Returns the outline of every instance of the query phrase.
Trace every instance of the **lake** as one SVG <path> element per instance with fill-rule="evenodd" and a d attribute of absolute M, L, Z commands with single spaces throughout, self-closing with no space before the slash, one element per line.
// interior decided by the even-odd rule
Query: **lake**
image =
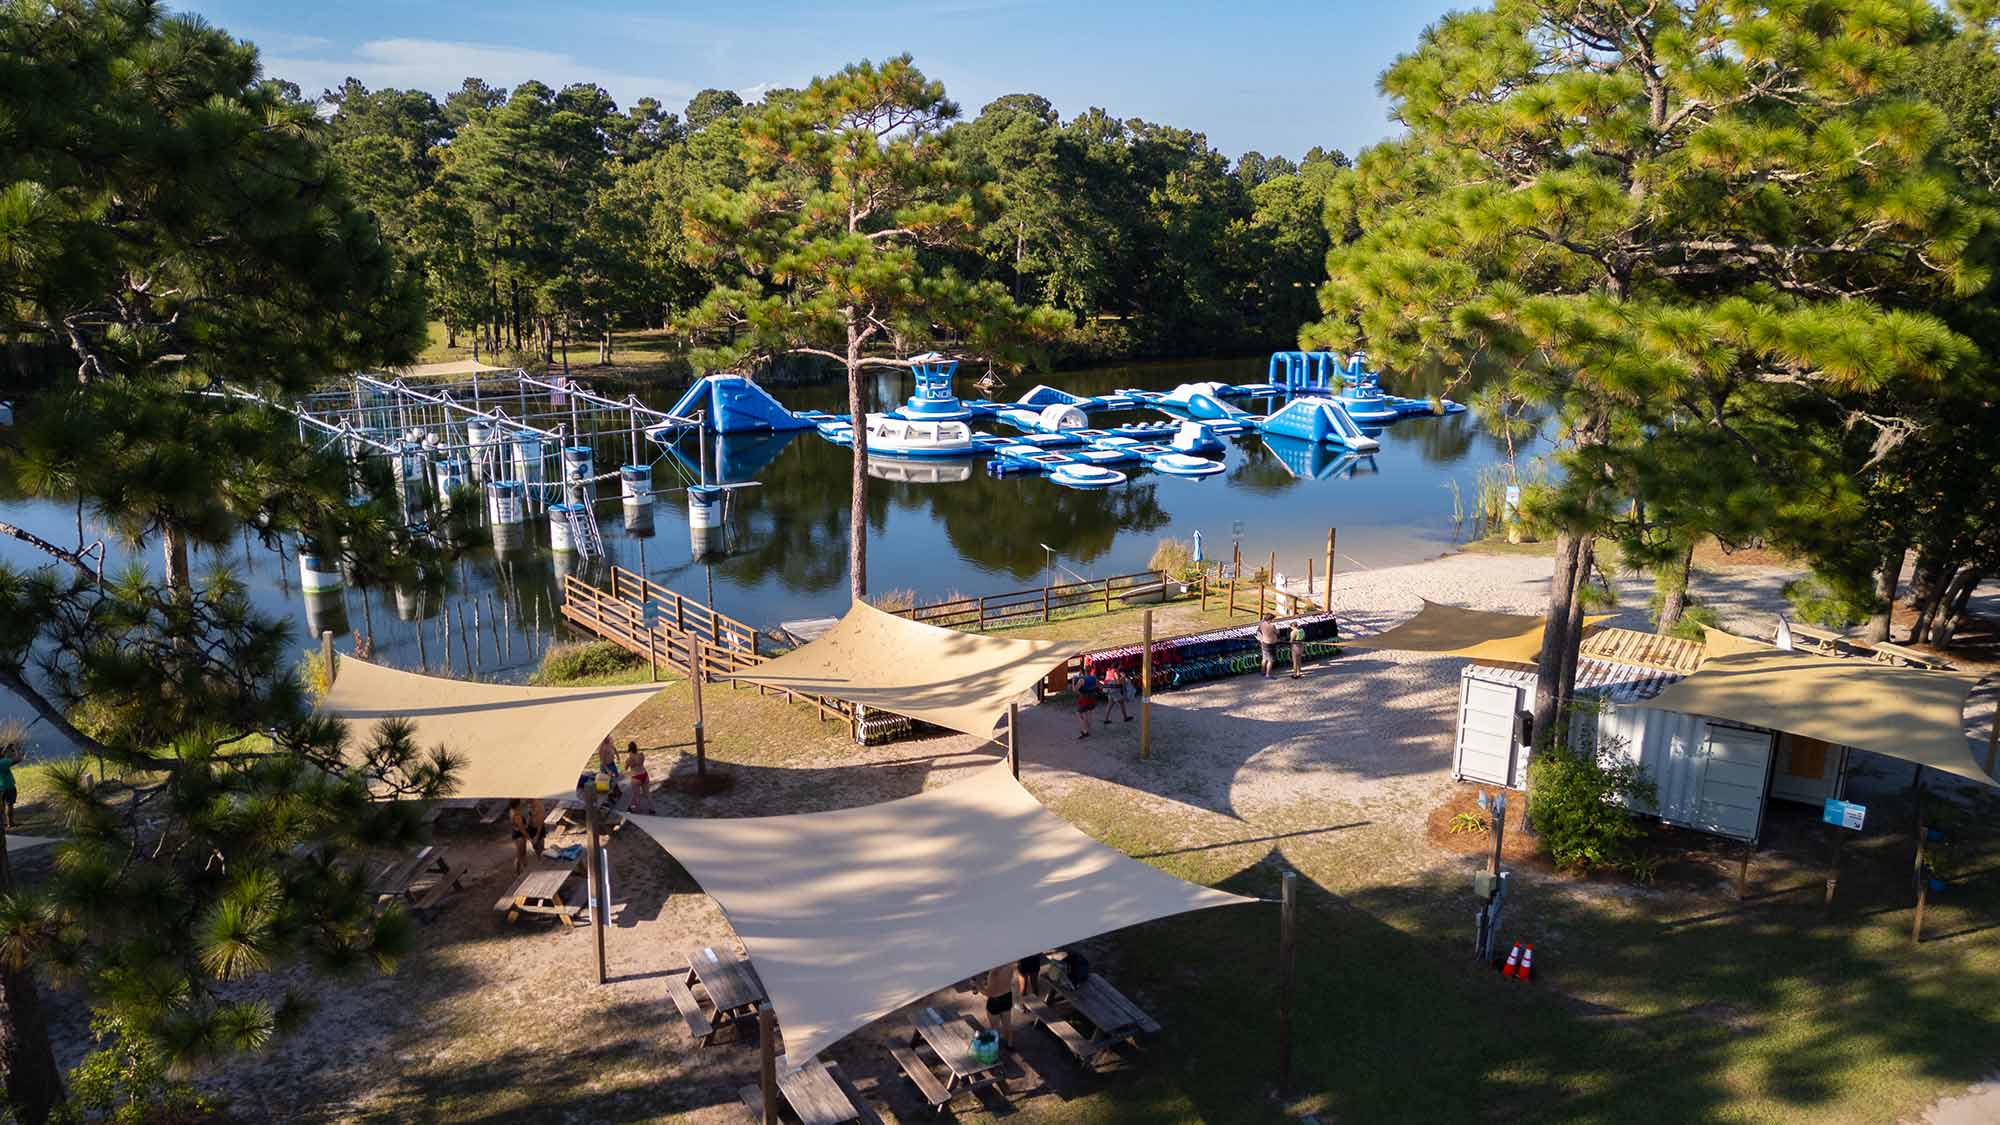
<path fill-rule="evenodd" d="M 1280 572 L 1302 574 L 1308 557 L 1322 569 L 1326 530 L 1338 528 L 1339 569 L 1379 567 L 1435 556 L 1472 528 L 1454 524 L 1448 482 L 1457 481 L 1470 508 L 1478 471 L 1505 461 L 1505 447 L 1467 413 L 1405 419 L 1381 430 L 1379 454 L 1361 460 L 1298 448 L 1273 449 L 1254 433 L 1228 439 L 1227 472 L 1202 480 L 1132 470 L 1129 484 L 1101 491 L 1070 490 L 1038 477 L 992 477 L 981 466 L 949 462 L 879 465 L 870 489 L 870 590 L 906 590 L 925 601 L 1132 572 L 1144 568 L 1161 540 L 1203 534 L 1206 557 L 1226 560 L 1237 541 L 1249 566 L 1276 552 Z M 695 558 L 683 493 L 662 491 L 648 521 L 628 521 L 615 478 L 600 487 L 598 510 L 608 560 L 755 625 L 840 614 L 846 607 L 849 450 L 804 433 L 708 439 L 711 477 L 721 482 L 759 482 L 729 491 L 723 519 Z M 534 546 L 504 559 L 483 548 L 457 560 L 439 591 L 348 588 L 309 599 L 301 594 L 294 536 L 275 549 L 247 535 L 227 548 L 197 553 L 196 570 L 227 565 L 243 577 L 261 608 L 296 622 L 302 648 L 321 628 L 334 630 L 344 651 L 372 639 L 372 659 L 401 667 L 444 670 L 446 640 L 454 675 L 471 666 L 483 678 L 520 679 L 531 671 L 554 632 L 562 574 L 572 571 L 572 556 L 550 554 L 545 521 L 530 524 Z M 1164 391 L 1186 381 L 1261 382 L 1266 361 L 1253 359 L 1129 364 L 1058 373 L 1041 380 L 1084 396 L 1130 387 Z M 66 546 L 76 537 L 74 506 L 45 502 L 0 503 L 1 517 Z M 654 488 L 666 491 L 694 479 L 702 455 L 689 436 L 677 455 L 654 448 Z M 774 390 L 787 407 L 845 412 L 845 387 L 823 384 Z M 911 392 L 911 375 L 897 371 L 870 375 L 871 410 L 897 407 Z M 45 557 L 13 539 L 0 539 L 0 558 L 15 566 L 38 566 Z M 1441 389 L 1389 373 L 1384 389 L 1418 398 Z M 1160 418 L 1138 411 L 1092 414 L 1093 426 Z M 993 398 L 1016 398 L 1039 380 L 1021 375 Z M 639 395 L 664 410 L 678 391 Z M 26 715 L 16 700 L 0 696 L 0 713 Z M 600 468 L 625 457 L 623 448 L 599 452 Z M 157 569 L 156 544 L 136 556 Z M 112 565 L 134 555 L 113 544 Z M 105 535 L 85 517 L 87 537 Z M 476 615 L 478 649 L 467 642 Z M 882 475 L 963 479 L 878 479 Z M 992 422 L 979 429 L 1012 432 Z"/>

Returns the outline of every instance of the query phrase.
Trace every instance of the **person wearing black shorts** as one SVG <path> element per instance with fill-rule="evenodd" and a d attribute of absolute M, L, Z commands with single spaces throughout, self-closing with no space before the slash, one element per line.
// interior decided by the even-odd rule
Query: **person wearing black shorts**
<path fill-rule="evenodd" d="M 986 995 L 985 1008 L 991 1028 L 997 1032 L 1004 1046 L 1012 1048 L 1012 1021 L 1013 995 L 1017 982 L 1018 968 L 1014 963 L 993 968 L 987 975 L 984 990 Z"/>

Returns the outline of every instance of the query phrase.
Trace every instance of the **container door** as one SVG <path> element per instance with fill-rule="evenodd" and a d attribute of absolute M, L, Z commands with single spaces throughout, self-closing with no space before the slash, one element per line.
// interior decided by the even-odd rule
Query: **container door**
<path fill-rule="evenodd" d="M 1709 724 L 1701 751 L 1701 778 L 1697 810 L 1691 826 L 1701 830 L 1741 840 L 1755 840 L 1760 832 L 1762 810 L 1774 752 L 1773 733 Z"/>
<path fill-rule="evenodd" d="M 1824 741 L 1800 735 L 1787 733 L 1779 736 L 1776 762 L 1772 774 L 1771 797 L 1817 806 L 1834 793 L 1841 756 L 1839 749 Z"/>
<path fill-rule="evenodd" d="M 1478 679 L 1464 678 L 1456 773 L 1460 779 L 1517 788 L 1515 731 L 1521 691 L 1517 685 L 1493 683 Z"/>

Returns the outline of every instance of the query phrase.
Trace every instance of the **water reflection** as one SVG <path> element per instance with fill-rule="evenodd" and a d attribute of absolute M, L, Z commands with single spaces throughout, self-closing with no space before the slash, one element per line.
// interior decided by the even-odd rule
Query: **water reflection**
<path fill-rule="evenodd" d="M 386 589 L 345 581 L 339 589 L 303 595 L 296 542 L 288 537 L 209 555 L 241 573 L 263 610 L 292 618 L 304 637 L 332 630 L 342 645 L 399 666 L 513 679 L 525 675 L 560 628 L 560 577 L 567 573 L 600 580 L 608 565 L 620 565 L 756 624 L 839 613 L 846 603 L 849 451 L 807 433 L 692 440 L 665 450 L 638 441 L 637 462 L 651 464 L 655 503 L 629 503 L 615 478 L 600 484 L 595 508 L 607 559 L 586 569 L 574 554 L 551 552 L 546 514 L 534 510 L 522 524 L 490 527 L 491 541 L 444 569 Z M 1446 478 L 1471 491 L 1475 472 L 1505 456 L 1471 413 L 1401 421 L 1382 430 L 1380 455 L 1366 459 L 1282 439 L 1239 434 L 1225 451 L 1228 472 L 1205 482 L 1135 472 L 1124 487 L 1078 492 L 1038 478 L 996 478 L 967 463 L 877 462 L 868 505 L 871 586 L 941 597 L 946 591 L 989 592 L 1039 583 L 1053 565 L 1076 573 L 1102 575 L 1140 570 L 1162 537 L 1188 538 L 1201 529 L 1218 555 L 1239 523 L 1245 553 L 1317 557 L 1328 525 L 1338 526 L 1345 565 L 1384 565 L 1434 554 L 1453 541 Z M 1263 357 L 1120 366 L 1046 377 L 1046 382 L 1081 394 L 1262 378 Z M 39 501 L 0 501 L 0 516 L 60 543 L 75 538 L 75 510 Z M 788 407 L 845 412 L 843 386 L 774 387 Z M 689 520 L 689 486 L 704 479 L 728 486 L 710 527 Z M 875 410 L 898 405 L 911 391 L 906 372 L 872 375 L 866 393 Z M 1427 396 L 1445 388 L 1441 375 L 1408 381 L 1391 374 L 1391 392 Z M 16 565 L 40 565 L 32 549 L 5 539 L 0 557 Z M 614 466 L 635 455 L 621 440 L 596 451 L 599 465 Z M 1100 424 L 1156 419 L 1146 411 L 1092 416 Z M 680 388 L 661 388 L 638 396 L 658 407 L 670 404 Z M 994 398 L 1015 398 L 1039 379 L 1020 379 Z M 154 551 L 122 553 L 152 567 Z"/>

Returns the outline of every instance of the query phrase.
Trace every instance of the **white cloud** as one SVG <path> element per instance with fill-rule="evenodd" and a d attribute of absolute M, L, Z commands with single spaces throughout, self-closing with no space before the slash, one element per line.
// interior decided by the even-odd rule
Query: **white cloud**
<path fill-rule="evenodd" d="M 696 91 L 689 84 L 657 76 L 610 72 L 567 53 L 482 43 L 411 38 L 367 40 L 349 54 L 321 54 L 303 46 L 294 53 L 266 55 L 263 62 L 267 76 L 296 82 L 309 97 L 339 85 L 350 75 L 371 88 L 393 87 L 421 89 L 442 96 L 458 88 L 466 77 L 478 77 L 497 87 L 510 88 L 533 78 L 558 89 L 569 83 L 588 81 L 605 87 L 621 105 L 629 105 L 640 97 L 653 96 L 675 109 Z"/>

